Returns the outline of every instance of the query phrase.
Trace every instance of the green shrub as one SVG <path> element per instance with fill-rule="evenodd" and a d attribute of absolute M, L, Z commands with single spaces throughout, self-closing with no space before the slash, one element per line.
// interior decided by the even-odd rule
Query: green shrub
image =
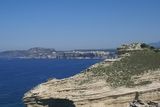
<path fill-rule="evenodd" d="M 106 75 L 106 81 L 110 83 L 110 85 L 114 87 L 123 86 L 127 86 L 129 87 L 134 85 L 134 83 L 131 78 L 135 75 L 139 75 L 149 71 L 153 71 L 158 69 L 159 67 L 160 69 L 160 53 L 150 50 L 145 50 L 141 51 L 138 51 L 132 52 L 129 54 L 131 55 L 124 58 L 120 60 L 122 61 L 114 62 L 111 66 L 103 67 L 105 66 L 100 66 L 96 68 L 93 68 L 92 71 L 93 71 L 95 75 Z"/>

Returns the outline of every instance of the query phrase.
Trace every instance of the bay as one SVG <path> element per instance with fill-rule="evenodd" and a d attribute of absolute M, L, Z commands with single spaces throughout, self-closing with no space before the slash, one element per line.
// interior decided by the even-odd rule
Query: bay
<path fill-rule="evenodd" d="M 69 60 L 63 59 L 59 60 L 53 59 L 0 59 L 0 107 L 21 107 L 25 106 L 23 104 L 22 98 L 25 92 L 26 92 L 31 89 L 35 86 L 41 83 L 46 81 L 50 78 L 54 78 L 61 79 L 69 77 L 81 72 L 82 71 L 86 69 L 88 67 L 96 63 L 101 61 L 102 60 L 90 59 L 80 59 L 82 60 L 76 59 Z"/>

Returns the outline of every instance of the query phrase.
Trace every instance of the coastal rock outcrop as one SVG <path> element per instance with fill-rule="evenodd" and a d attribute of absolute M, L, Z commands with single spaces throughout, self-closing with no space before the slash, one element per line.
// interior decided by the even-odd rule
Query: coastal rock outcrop
<path fill-rule="evenodd" d="M 118 68 L 121 71 L 111 72 L 117 69 L 118 65 L 124 64 L 129 66 L 135 64 L 130 64 L 129 60 L 124 60 L 124 58 L 110 61 L 106 60 L 100 63 L 94 65 L 89 68 L 81 73 L 69 78 L 61 79 L 53 79 L 39 85 L 26 93 L 23 98 L 24 104 L 28 107 L 159 107 L 160 97 L 160 74 L 159 65 L 154 65 L 154 67 L 150 69 L 150 68 L 141 69 L 147 71 L 142 73 L 135 71 L 131 70 L 133 68 L 124 68 L 125 66 Z M 149 55 L 153 53 L 157 55 L 158 53 L 151 52 L 147 50 L 145 54 Z M 133 66 L 135 67 L 144 68 L 138 64 L 142 62 L 137 62 L 138 66 Z M 147 59 L 143 62 L 145 62 L 152 59 Z M 127 58 L 133 59 L 131 54 L 131 58 L 128 56 Z M 136 56 L 134 52 L 133 58 Z M 132 63 L 136 63 L 136 59 L 135 62 L 133 60 Z M 159 63 L 156 59 L 156 63 L 159 64 Z M 123 81 L 126 84 L 122 84 Z M 158 58 L 160 56 L 155 56 Z M 129 72 L 130 70 L 133 72 Z M 152 58 L 152 56 L 149 57 Z"/>

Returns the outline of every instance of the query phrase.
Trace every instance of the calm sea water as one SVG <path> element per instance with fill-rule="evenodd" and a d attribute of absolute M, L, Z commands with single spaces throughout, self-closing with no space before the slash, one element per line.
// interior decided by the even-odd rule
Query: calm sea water
<path fill-rule="evenodd" d="M 23 95 L 24 93 L 40 83 L 44 82 L 49 78 L 60 78 L 58 79 L 69 77 L 74 75 L 85 69 L 95 63 L 99 62 L 100 60 L 54 60 L 45 60 L 37 59 L 39 60 L 33 59 L 0 59 L 0 107 L 22 107 L 24 106 L 22 100 Z"/>

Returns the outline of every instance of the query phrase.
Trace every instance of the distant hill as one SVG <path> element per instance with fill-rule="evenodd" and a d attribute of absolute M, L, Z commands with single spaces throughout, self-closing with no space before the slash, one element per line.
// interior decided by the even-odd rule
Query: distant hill
<path fill-rule="evenodd" d="M 36 48 L 32 48 L 27 50 L 13 50 L 0 52 L 0 58 L 54 58 L 55 57 L 55 53 L 56 53 L 54 49 L 45 48 L 35 47 Z"/>
<path fill-rule="evenodd" d="M 155 47 L 156 48 L 160 48 L 160 40 L 159 42 L 151 43 L 150 45 Z"/>
<path fill-rule="evenodd" d="M 33 47 L 35 48 L 33 48 L 26 50 L 12 50 L 0 52 L 0 58 L 23 58 L 28 59 L 32 58 L 37 59 L 57 59 L 55 58 L 60 59 L 101 59 L 112 58 L 116 56 L 116 54 L 115 50 L 110 50 L 102 49 L 104 50 L 99 49 L 91 50 L 78 50 L 62 51 L 56 51 L 55 49 L 49 48 Z"/>

